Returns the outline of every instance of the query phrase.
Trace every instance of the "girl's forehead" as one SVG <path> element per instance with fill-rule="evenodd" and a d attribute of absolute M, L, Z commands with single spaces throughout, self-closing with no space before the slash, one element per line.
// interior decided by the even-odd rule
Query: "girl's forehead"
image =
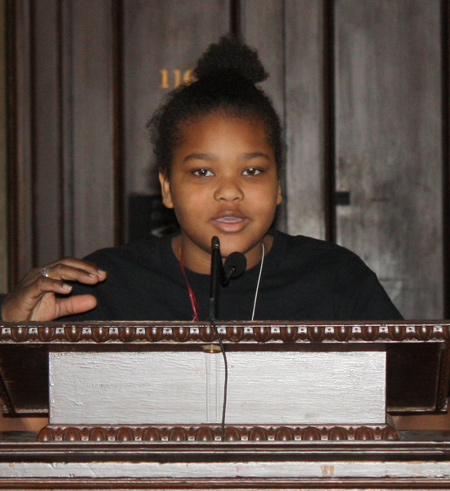
<path fill-rule="evenodd" d="M 277 176 L 279 172 L 276 149 L 267 121 L 258 114 L 250 113 L 239 114 L 222 111 L 190 116 L 184 119 L 177 124 L 171 152 L 170 164 L 165 172 L 170 175 L 174 167 L 187 160 L 192 160 L 192 155 L 205 155 L 214 156 L 219 159 L 236 159 L 245 155 L 265 155 L 275 164 Z"/>
<path fill-rule="evenodd" d="M 264 120 L 254 115 L 243 116 L 239 115 L 227 114 L 221 112 L 203 115 L 185 120 L 179 124 L 178 131 L 179 135 L 178 142 L 181 145 L 194 142 L 211 143 L 217 142 L 224 139 L 243 140 L 262 143 L 266 145 L 271 143 L 268 137 L 267 125 Z"/>

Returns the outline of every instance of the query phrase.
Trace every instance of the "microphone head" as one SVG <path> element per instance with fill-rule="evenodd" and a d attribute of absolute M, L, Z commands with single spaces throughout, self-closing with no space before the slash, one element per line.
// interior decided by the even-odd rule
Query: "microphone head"
<path fill-rule="evenodd" d="M 232 252 L 227 258 L 224 265 L 225 276 L 228 280 L 231 278 L 236 278 L 242 275 L 246 269 L 247 261 L 245 255 L 239 252 Z"/>
<path fill-rule="evenodd" d="M 211 240 L 211 248 L 212 250 L 216 249 L 220 249 L 220 242 L 218 237 L 217 236 L 213 236 Z"/>

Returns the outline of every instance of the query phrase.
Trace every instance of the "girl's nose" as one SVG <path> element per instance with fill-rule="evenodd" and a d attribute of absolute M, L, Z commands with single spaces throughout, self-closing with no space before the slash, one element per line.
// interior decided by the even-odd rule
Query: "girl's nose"
<path fill-rule="evenodd" d="M 239 184 L 236 179 L 230 178 L 223 178 L 216 184 L 218 184 L 214 193 L 215 200 L 230 201 L 242 200 L 244 195 L 242 190 Z"/>

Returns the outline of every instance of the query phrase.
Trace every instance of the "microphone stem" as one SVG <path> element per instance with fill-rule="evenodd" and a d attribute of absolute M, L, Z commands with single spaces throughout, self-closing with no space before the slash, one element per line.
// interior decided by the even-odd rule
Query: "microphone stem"
<path fill-rule="evenodd" d="M 215 235 L 212 240 L 211 272 L 210 283 L 209 310 L 209 320 L 216 320 L 218 316 L 219 292 L 220 278 L 222 263 L 219 240 Z"/>

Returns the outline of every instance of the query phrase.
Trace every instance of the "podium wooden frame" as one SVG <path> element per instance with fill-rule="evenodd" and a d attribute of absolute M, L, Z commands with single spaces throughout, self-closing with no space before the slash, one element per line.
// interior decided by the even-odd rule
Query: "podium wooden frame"
<path fill-rule="evenodd" d="M 224 441 L 220 441 L 220 425 L 216 423 L 153 424 L 152 420 L 144 424 L 82 424 L 53 424 L 50 415 L 50 424 L 41 430 L 37 437 L 23 434 L 3 435 L 0 439 L 0 489 L 231 489 L 364 489 L 450 489 L 450 443 L 441 436 L 430 441 L 406 440 L 391 424 L 315 424 L 264 422 L 257 424 L 227 424 Z M 383 352 L 387 358 L 387 408 L 389 412 L 445 412 L 450 372 L 449 355 L 450 322 L 424 322 L 366 323 L 228 322 L 217 325 L 227 352 L 255 352 L 280 353 L 288 351 L 316 353 Z M 45 323 L 0 324 L 0 368 L 2 375 L 1 394 L 6 415 L 44 414 L 48 411 L 47 358 L 65 353 L 128 353 L 195 352 L 216 346 L 216 333 L 209 323 L 174 322 L 110 322 L 66 323 Z"/>

